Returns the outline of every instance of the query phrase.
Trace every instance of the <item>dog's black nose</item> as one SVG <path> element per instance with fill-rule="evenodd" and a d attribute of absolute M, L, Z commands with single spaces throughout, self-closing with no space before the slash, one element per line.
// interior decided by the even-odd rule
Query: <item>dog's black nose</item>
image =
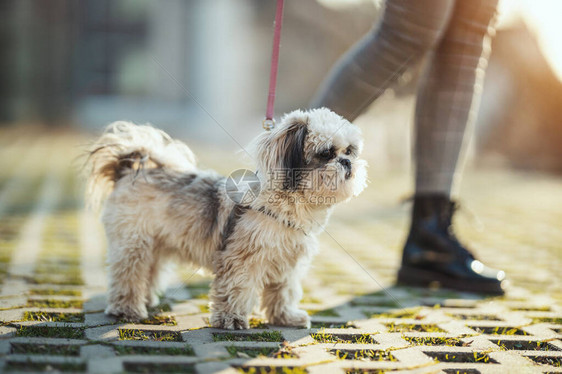
<path fill-rule="evenodd" d="M 351 163 L 349 159 L 348 159 L 343 158 L 338 161 L 348 170 L 351 170 Z"/>

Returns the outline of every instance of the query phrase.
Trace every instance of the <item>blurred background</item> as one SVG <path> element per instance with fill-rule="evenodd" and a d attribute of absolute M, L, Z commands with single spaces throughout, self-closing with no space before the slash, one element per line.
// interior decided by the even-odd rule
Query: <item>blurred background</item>
<path fill-rule="evenodd" d="M 261 131 L 261 121 L 265 109 L 275 2 L 259 0 L 80 0 L 3 0 L 1 4 L 0 37 L 2 49 L 0 76 L 0 126 L 34 125 L 84 130 L 96 133 L 108 123 L 120 119 L 143 123 L 150 122 L 181 138 L 235 150 Z M 562 172 L 562 36 L 562 22 L 557 18 L 562 12 L 562 4 L 557 0 L 502 0 L 499 29 L 495 40 L 469 159 L 522 168 L 557 173 Z M 306 106 L 320 82 L 337 58 L 376 23 L 383 9 L 381 3 L 371 0 L 288 0 L 286 4 L 276 107 L 277 114 Z M 407 73 L 357 121 L 366 133 L 367 157 L 376 160 L 372 165 L 373 171 L 401 168 L 410 169 L 410 131 L 418 67 Z"/>

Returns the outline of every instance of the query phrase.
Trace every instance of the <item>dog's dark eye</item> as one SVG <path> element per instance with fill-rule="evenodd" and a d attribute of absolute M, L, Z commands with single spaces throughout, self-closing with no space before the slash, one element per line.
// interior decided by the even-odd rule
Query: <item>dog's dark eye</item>
<path fill-rule="evenodd" d="M 353 145 L 349 145 L 351 146 L 348 146 L 345 152 L 345 155 L 355 155 L 356 153 L 356 149 Z"/>
<path fill-rule="evenodd" d="M 329 160 L 335 157 L 335 155 L 333 149 L 330 148 L 323 151 L 318 154 L 319 157 L 326 160 Z"/>

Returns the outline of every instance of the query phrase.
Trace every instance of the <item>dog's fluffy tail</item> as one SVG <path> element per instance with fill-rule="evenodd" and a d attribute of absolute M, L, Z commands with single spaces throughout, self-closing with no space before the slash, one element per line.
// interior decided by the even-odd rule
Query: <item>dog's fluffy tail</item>
<path fill-rule="evenodd" d="M 92 208 L 97 210 L 105 199 L 113 189 L 116 182 L 127 174 L 141 172 L 146 168 L 165 168 L 180 171 L 188 171 L 196 169 L 196 160 L 194 155 L 187 145 L 171 138 L 168 134 L 149 125 L 136 125 L 132 123 L 123 121 L 117 121 L 108 126 L 101 137 L 95 142 L 89 151 L 86 165 L 87 175 L 86 198 L 88 205 Z"/>

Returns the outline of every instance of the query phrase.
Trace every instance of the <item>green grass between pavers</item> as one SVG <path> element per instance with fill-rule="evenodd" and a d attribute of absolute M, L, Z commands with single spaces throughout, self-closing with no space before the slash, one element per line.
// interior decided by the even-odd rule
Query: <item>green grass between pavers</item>
<path fill-rule="evenodd" d="M 562 317 L 533 317 L 532 319 L 533 323 L 547 323 L 558 324 L 562 324 Z"/>
<path fill-rule="evenodd" d="M 265 320 L 263 319 L 252 317 L 250 317 L 249 320 L 249 324 L 250 328 L 261 329 L 266 329 L 268 328 L 266 324 L 265 325 Z"/>
<path fill-rule="evenodd" d="M 158 305 L 154 307 L 149 308 L 149 312 L 154 314 L 171 312 L 173 310 L 172 309 L 169 303 L 165 302 L 163 302 Z"/>
<path fill-rule="evenodd" d="M 402 336 L 402 338 L 412 344 L 417 345 L 442 346 L 469 346 L 470 342 L 465 344 L 461 340 L 457 338 L 443 337 L 410 337 Z"/>
<path fill-rule="evenodd" d="M 345 374 L 384 374 L 388 372 L 382 369 L 350 369 L 345 371 Z M 456 373 L 459 374 L 465 374 L 463 373 Z"/>
<path fill-rule="evenodd" d="M 336 350 L 332 351 L 338 358 L 348 360 L 360 360 L 383 361 L 397 361 L 397 359 L 391 354 L 389 350 L 356 350 L 350 351 Z"/>
<path fill-rule="evenodd" d="M 474 351 L 472 352 L 423 352 L 427 355 L 433 358 L 438 362 L 446 362 L 469 363 L 488 363 L 486 364 L 498 363 L 489 357 L 488 352 L 482 352 Z"/>
<path fill-rule="evenodd" d="M 277 348 L 266 347 L 258 348 L 250 348 L 231 346 L 225 348 L 232 357 L 254 358 L 259 357 L 267 357 L 271 354 L 277 351 Z"/>
<path fill-rule="evenodd" d="M 63 363 L 43 362 L 35 362 L 27 361 L 23 362 L 15 361 L 7 361 L 5 368 L 6 371 L 22 371 L 45 372 L 54 372 L 58 371 L 63 372 L 85 372 L 87 367 L 85 362 L 76 363 L 74 362 Z"/>
<path fill-rule="evenodd" d="M 8 307 L 6 307 L 0 308 L 0 311 L 10 310 L 19 308 L 24 307 L 26 306 L 24 305 L 14 304 Z"/>
<path fill-rule="evenodd" d="M 278 367 L 271 366 L 267 367 L 237 367 L 236 369 L 240 372 L 250 374 L 305 374 L 307 373 L 306 369 L 298 367 Z"/>
<path fill-rule="evenodd" d="M 395 310 L 387 312 L 371 314 L 371 313 L 366 317 L 375 318 L 416 318 L 419 314 L 422 309 L 420 306 L 415 308 L 406 308 L 398 310 Z"/>
<path fill-rule="evenodd" d="M 507 340 L 504 341 L 500 340 L 490 340 L 504 350 L 525 350 L 548 351 L 559 351 L 559 349 L 545 341 L 531 341 L 519 340 L 521 341 Z"/>
<path fill-rule="evenodd" d="M 71 238 L 54 233 L 47 230 L 44 234 L 43 245 L 43 250 L 39 255 L 40 262 L 36 263 L 39 268 L 44 264 L 54 263 L 59 261 L 63 264 L 73 264 L 78 265 L 81 255 L 77 238 Z M 47 225 L 59 225 L 61 230 L 69 230 L 78 232 L 78 227 L 72 228 L 63 228 L 64 223 L 57 222 L 60 218 L 56 216 L 51 216 Z M 75 233 L 69 231 L 66 235 L 75 235 Z"/>
<path fill-rule="evenodd" d="M 386 325 L 390 333 L 391 332 L 446 332 L 435 325 L 431 324 L 400 324 L 390 323 Z"/>
<path fill-rule="evenodd" d="M 210 279 L 201 279 L 203 278 L 195 279 L 191 278 L 188 282 L 187 280 L 186 288 L 190 290 L 193 289 L 209 290 L 211 286 L 212 280 Z"/>
<path fill-rule="evenodd" d="M 518 311 L 538 311 L 547 312 L 551 311 L 551 308 L 552 307 L 543 305 L 544 306 L 537 306 L 519 307 L 511 308 L 511 310 Z"/>
<path fill-rule="evenodd" d="M 177 325 L 177 321 L 176 321 L 174 316 L 168 316 L 156 315 L 146 319 L 140 321 L 141 324 L 154 325 L 176 326 Z"/>
<path fill-rule="evenodd" d="M 63 275 L 68 274 L 80 274 L 80 267 L 81 263 L 80 258 L 76 258 L 66 259 L 58 257 L 53 258 L 41 258 L 41 262 L 36 265 L 34 270 L 36 274 L 46 275 L 53 274 L 59 274 Z"/>
<path fill-rule="evenodd" d="M 208 292 L 206 291 L 196 292 L 192 291 L 192 297 L 193 299 L 208 300 L 209 298 Z"/>
<path fill-rule="evenodd" d="M 36 311 L 38 312 L 30 311 L 24 312 L 23 321 L 32 321 L 55 322 L 65 322 L 70 323 L 79 322 L 84 322 L 84 313 L 62 313 L 50 312 Z"/>
<path fill-rule="evenodd" d="M 201 287 L 203 288 L 197 287 L 192 287 L 188 286 L 186 287 L 190 294 L 192 299 L 202 299 L 206 300 L 210 298 L 209 297 L 210 288 L 206 287 Z"/>
<path fill-rule="evenodd" d="M 280 331 L 271 330 L 273 331 L 265 331 L 257 333 L 246 334 L 228 333 L 213 333 L 213 341 L 246 341 L 269 342 L 282 342 L 284 339 Z"/>
<path fill-rule="evenodd" d="M 9 262 L 10 261 L 9 258 L 5 260 L 8 260 L 6 261 L 1 261 L 5 259 L 0 257 L 0 273 L 4 275 L 8 272 Z M 0 251 L 0 256 L 2 256 L 2 254 Z M 1 248 L 0 250 L 1 252 Z"/>
<path fill-rule="evenodd" d="M 321 304 L 322 302 L 322 300 L 318 298 L 310 296 L 305 296 L 301 299 L 300 303 L 303 304 Z"/>
<path fill-rule="evenodd" d="M 187 374 L 196 373 L 195 369 L 194 364 L 189 364 L 157 362 L 147 362 L 143 363 L 139 362 L 124 362 L 123 364 L 125 372 L 140 373 L 178 373 Z"/>
<path fill-rule="evenodd" d="M 4 264 L 7 267 L 9 265 L 11 258 L 11 250 L 14 248 L 9 248 L 9 249 L 3 246 L 1 247 L 0 248 L 0 263 Z M 5 269 L 4 273 L 5 273 L 7 269 Z M 1 221 L 0 223 L 1 225 Z"/>
<path fill-rule="evenodd" d="M 558 368 L 562 367 L 562 357 L 544 356 L 526 356 L 530 359 L 537 363 L 546 365 L 550 365 Z"/>
<path fill-rule="evenodd" d="M 319 310 L 310 310 L 308 311 L 309 315 L 319 316 L 334 317 L 339 317 L 339 315 L 335 310 L 334 308 L 329 308 L 331 309 Z"/>
<path fill-rule="evenodd" d="M 55 258 L 44 259 L 40 259 L 40 262 L 36 266 L 34 270 L 36 275 L 49 276 L 47 275 L 69 276 L 73 276 L 75 277 L 80 276 L 81 271 L 80 266 L 80 259 L 72 260 L 72 264 L 68 264 L 63 258 L 59 258 L 55 257 Z"/>
<path fill-rule="evenodd" d="M 83 285 L 83 280 L 81 276 L 80 261 L 80 251 L 79 241 L 77 236 L 79 225 L 77 214 L 75 211 L 52 214 L 46 219 L 43 234 L 43 247 L 34 270 L 33 282 L 40 284 L 69 285 Z M 68 184 L 62 187 L 69 188 Z"/>
<path fill-rule="evenodd" d="M 3 248 L 8 247 L 8 243 L 12 240 L 18 238 L 21 228 L 24 222 L 24 220 L 11 217 L 0 217 L 0 247 Z M 11 258 L 8 257 L 7 259 L 2 256 L 2 262 L 5 262 Z"/>
<path fill-rule="evenodd" d="M 63 269 L 71 268 L 79 268 L 82 262 L 79 253 L 73 253 L 72 257 L 59 257 L 61 256 L 53 257 L 43 256 L 40 263 L 36 266 L 35 271 L 39 270 L 44 272 L 55 267 L 59 266 Z M 53 244 L 56 245 L 56 242 Z"/>
<path fill-rule="evenodd" d="M 119 329 L 119 340 L 137 340 L 164 341 L 171 341 L 180 342 L 182 341 L 180 333 L 175 331 L 153 331 L 133 329 Z"/>
<path fill-rule="evenodd" d="M 356 306 L 363 306 L 384 307 L 391 307 L 395 308 L 400 307 L 399 303 L 397 301 L 386 299 L 377 300 L 361 299 L 351 300 L 351 305 Z"/>
<path fill-rule="evenodd" d="M 59 274 L 34 274 L 32 281 L 36 284 L 46 284 L 59 285 L 78 286 L 84 284 L 82 279 L 80 273 L 75 271 L 71 271 L 71 272 Z"/>
<path fill-rule="evenodd" d="M 211 281 L 207 279 L 202 280 L 198 280 L 188 284 L 186 287 L 190 294 L 192 299 L 197 299 L 208 300 L 209 298 L 210 285 Z"/>
<path fill-rule="evenodd" d="M 79 297 L 82 296 L 82 291 L 78 290 L 66 289 L 32 289 L 29 291 L 30 295 L 47 296 L 57 295 L 58 296 L 75 296 Z"/>
<path fill-rule="evenodd" d="M 478 332 L 491 335 L 528 335 L 528 333 L 516 327 L 502 327 L 498 326 L 494 327 L 472 326 L 467 326 Z"/>
<path fill-rule="evenodd" d="M 500 321 L 501 319 L 494 315 L 474 314 L 451 314 L 453 313 L 449 314 L 448 315 L 454 318 L 465 320 L 476 320 L 495 321 Z"/>
<path fill-rule="evenodd" d="M 210 311 L 209 305 L 207 304 L 202 304 L 198 305 L 199 308 L 201 313 L 209 313 Z"/>
<path fill-rule="evenodd" d="M 322 330 L 319 331 L 310 335 L 312 338 L 319 343 L 345 343 L 368 344 L 376 344 L 376 341 L 373 339 L 372 334 L 329 334 Z"/>
<path fill-rule="evenodd" d="M 80 356 L 80 345 L 63 345 L 47 344 L 25 343 L 11 343 L 11 353 L 14 354 L 44 355 L 52 355 L 75 356 Z"/>
<path fill-rule="evenodd" d="M 84 327 L 60 326 L 55 327 L 45 326 L 39 326 L 33 325 L 31 326 L 21 326 L 17 329 L 16 336 L 23 337 L 35 337 L 56 338 L 79 339 L 84 338 Z"/>
<path fill-rule="evenodd" d="M 267 357 L 281 359 L 298 358 L 298 355 L 292 352 L 292 350 L 290 346 L 287 345 L 281 348 L 265 347 L 253 348 L 234 346 L 227 346 L 226 349 L 232 357 L 247 358 Z"/>
<path fill-rule="evenodd" d="M 76 308 L 81 309 L 83 306 L 83 300 L 68 300 L 46 299 L 29 299 L 27 305 L 28 307 L 45 308 L 63 308 L 61 309 L 70 308 Z"/>
<path fill-rule="evenodd" d="M 357 327 L 352 320 L 345 323 L 337 322 L 321 322 L 317 321 L 317 322 L 313 321 L 312 323 L 311 321 L 311 328 L 330 328 L 347 329 L 345 328 L 352 329 L 356 329 Z"/>
<path fill-rule="evenodd" d="M 119 355 L 165 355 L 176 356 L 178 355 L 193 356 L 194 352 L 193 348 L 189 345 L 185 345 L 184 347 L 154 347 L 134 346 L 118 345 L 114 345 L 113 347 L 116 354 Z"/>
<path fill-rule="evenodd" d="M 11 260 L 12 255 L 13 251 L 17 244 L 19 240 L 19 236 L 21 228 L 25 221 L 22 217 L 6 216 L 8 217 L 0 217 L 0 263 L 4 264 L 6 269 Z"/>

